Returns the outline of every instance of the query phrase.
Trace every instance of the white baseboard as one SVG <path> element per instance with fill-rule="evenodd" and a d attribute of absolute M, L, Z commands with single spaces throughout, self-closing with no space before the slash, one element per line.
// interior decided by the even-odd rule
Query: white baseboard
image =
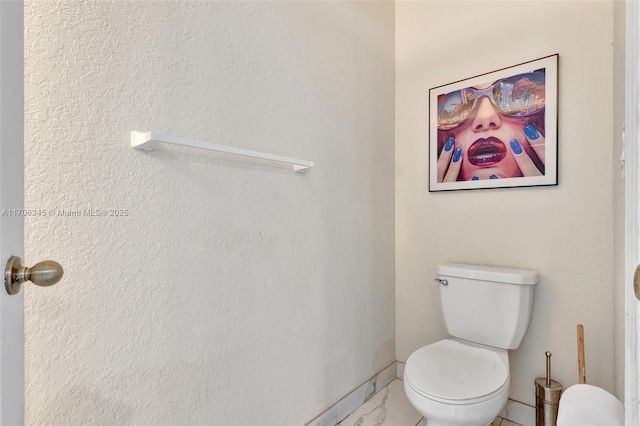
<path fill-rule="evenodd" d="M 397 361 L 397 378 L 401 380 L 403 379 L 404 375 L 405 363 L 403 362 Z"/>
<path fill-rule="evenodd" d="M 535 419 L 536 411 L 535 407 L 525 404 L 515 400 L 509 399 L 505 407 L 499 415 L 500 417 L 524 426 L 535 426 L 536 422 Z"/>
<path fill-rule="evenodd" d="M 396 360 L 382 370 L 325 410 L 320 414 L 304 424 L 306 426 L 335 426 L 346 417 L 353 412 L 390 383 L 396 379 L 397 373 Z"/>

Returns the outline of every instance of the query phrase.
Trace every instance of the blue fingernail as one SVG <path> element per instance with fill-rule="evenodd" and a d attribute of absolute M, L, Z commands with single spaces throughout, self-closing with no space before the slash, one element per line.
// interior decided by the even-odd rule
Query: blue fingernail
<path fill-rule="evenodd" d="M 453 137 L 449 137 L 446 142 L 444 148 L 444 150 L 448 152 L 449 151 L 451 150 L 454 144 L 454 139 Z"/>
<path fill-rule="evenodd" d="M 490 179 L 498 179 L 500 178 L 496 175 L 494 174 L 490 176 Z"/>
<path fill-rule="evenodd" d="M 458 162 L 460 159 L 462 155 L 462 149 L 459 147 L 455 149 L 453 156 L 453 162 Z"/>
<path fill-rule="evenodd" d="M 521 154 L 522 152 L 522 148 L 518 140 L 516 139 L 512 139 L 510 142 L 511 147 L 513 152 L 516 154 Z"/>
<path fill-rule="evenodd" d="M 480 180 L 479 179 L 479 177 L 477 176 L 473 176 L 471 180 L 474 181 Z"/>
<path fill-rule="evenodd" d="M 530 124 L 529 124 L 524 127 L 524 131 L 529 140 L 534 140 L 538 139 L 540 135 L 536 129 Z"/>

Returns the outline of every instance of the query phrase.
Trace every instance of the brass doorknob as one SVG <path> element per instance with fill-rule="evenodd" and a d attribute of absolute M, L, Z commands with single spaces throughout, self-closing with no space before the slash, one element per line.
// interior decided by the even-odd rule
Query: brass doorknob
<path fill-rule="evenodd" d="M 634 274 L 633 280 L 634 292 L 637 299 L 640 300 L 640 265 L 637 265 Z"/>
<path fill-rule="evenodd" d="M 17 256 L 13 256 L 8 260 L 5 272 L 5 286 L 8 294 L 13 295 L 17 294 L 20 290 L 22 285 L 25 281 L 30 281 L 34 284 L 39 286 L 46 287 L 56 284 L 62 277 L 64 272 L 62 266 L 58 263 L 54 261 L 48 260 L 43 261 L 36 264 L 32 267 L 25 267 L 22 263 L 22 259 Z"/>

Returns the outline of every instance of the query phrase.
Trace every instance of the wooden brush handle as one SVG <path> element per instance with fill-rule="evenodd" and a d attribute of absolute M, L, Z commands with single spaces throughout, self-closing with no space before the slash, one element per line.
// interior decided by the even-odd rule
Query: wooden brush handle
<path fill-rule="evenodd" d="M 585 365 L 584 342 L 584 328 L 582 324 L 577 324 L 577 336 L 578 358 L 578 376 L 580 384 L 586 384 L 586 369 Z"/>

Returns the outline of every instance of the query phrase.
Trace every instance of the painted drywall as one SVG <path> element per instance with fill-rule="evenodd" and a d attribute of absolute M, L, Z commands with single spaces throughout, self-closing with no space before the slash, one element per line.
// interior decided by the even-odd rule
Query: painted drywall
<path fill-rule="evenodd" d="M 625 125 L 625 116 L 626 34 L 626 1 L 614 1 L 613 8 L 613 80 L 612 84 L 613 104 L 613 132 L 612 136 L 613 146 L 613 204 L 614 214 L 613 219 L 614 245 L 613 249 L 614 261 L 614 328 L 615 332 L 614 351 L 614 383 L 613 392 L 619 399 L 624 400 L 625 374 L 625 275 L 624 267 L 625 259 L 625 192 L 624 171 L 621 161 L 623 154 L 623 133 Z"/>
<path fill-rule="evenodd" d="M 398 361 L 404 361 L 417 348 L 447 337 L 441 314 L 437 284 L 433 282 L 437 264 L 450 261 L 532 269 L 539 271 L 531 323 L 520 348 L 510 353 L 512 381 L 509 397 L 534 406 L 534 378 L 545 375 L 545 351 L 551 351 L 553 376 L 566 386 L 577 383 L 576 323 L 585 325 L 587 382 L 614 391 L 614 313 L 613 205 L 613 6 L 612 2 L 396 2 L 396 340 Z M 430 88 L 555 53 L 559 53 L 559 186 L 432 193 L 428 193 L 428 93 Z"/>
<path fill-rule="evenodd" d="M 394 3 L 385 2 L 244 2 L 26 1 L 25 21 L 26 159 L 26 208 L 47 210 L 47 217 L 26 218 L 26 260 L 53 258 L 65 266 L 65 277 L 55 288 L 26 288 L 26 424 L 218 424 L 267 425 L 302 424 L 394 360 Z M 285 167 L 180 147 L 161 147 L 153 152 L 134 151 L 128 144 L 131 130 L 156 132 L 315 161 L 315 169 L 300 175 Z M 107 211 L 107 216 L 84 214 L 89 209 Z"/>

